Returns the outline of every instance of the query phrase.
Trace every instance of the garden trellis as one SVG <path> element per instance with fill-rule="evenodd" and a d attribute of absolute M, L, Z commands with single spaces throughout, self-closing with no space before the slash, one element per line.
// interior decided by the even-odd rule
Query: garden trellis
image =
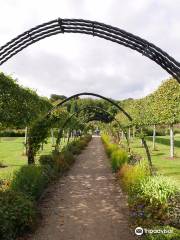
<path fill-rule="evenodd" d="M 68 117 L 65 121 L 58 134 L 58 135 L 57 139 L 56 144 L 57 149 L 60 144 L 60 141 L 62 137 L 63 132 L 68 123 L 69 123 L 74 116 L 83 111 L 90 110 L 94 110 L 94 111 L 98 110 L 102 111 L 112 118 L 118 125 L 119 127 L 125 134 L 128 147 L 129 149 L 129 139 L 128 139 L 126 130 L 122 127 L 120 123 L 115 117 L 115 116 L 103 108 L 98 106 L 88 106 L 84 107 L 80 109 L 76 112 L 75 112 Z M 101 117 L 103 118 L 98 120 L 99 121 L 104 121 L 103 116 Z M 96 120 L 98 119 L 94 119 L 92 120 Z M 107 121 L 109 120 L 108 118 Z"/>
<path fill-rule="evenodd" d="M 60 18 L 44 23 L 30 29 L 19 35 L 4 45 L 0 47 L 0 66 L 4 63 L 9 59 L 28 46 L 48 37 L 62 33 L 77 33 L 86 34 L 102 38 L 111 41 L 129 48 L 138 52 L 147 57 L 158 64 L 172 76 L 180 82 L 180 63 L 164 51 L 158 47 L 151 43 L 135 35 L 116 27 L 111 26 L 106 24 L 94 21 L 85 20 L 81 19 L 63 19 Z"/>

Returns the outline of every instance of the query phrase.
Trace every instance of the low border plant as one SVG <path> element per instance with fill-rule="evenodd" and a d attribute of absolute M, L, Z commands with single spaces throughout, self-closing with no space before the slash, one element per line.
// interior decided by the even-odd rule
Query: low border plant
<path fill-rule="evenodd" d="M 67 170 L 68 170 L 75 160 L 74 154 L 79 154 L 86 146 L 91 139 L 91 136 L 87 135 L 80 138 L 71 142 L 66 146 L 62 150 L 60 153 L 55 151 L 51 155 L 47 155 L 41 156 L 39 161 L 39 165 L 29 165 L 23 166 L 15 173 L 11 182 L 1 182 L 0 185 L 0 240 L 14 240 L 18 236 L 29 230 L 33 229 L 37 220 L 37 202 L 41 196 L 47 186 L 50 182 L 63 174 Z"/>
<path fill-rule="evenodd" d="M 154 176 L 150 175 L 149 167 L 138 156 L 138 161 L 133 159 L 133 155 L 126 157 L 121 162 L 118 152 L 122 150 L 117 145 L 110 143 L 110 136 L 102 135 L 102 141 L 105 147 L 107 154 L 111 161 L 113 170 L 118 172 L 117 176 L 119 177 L 121 185 L 128 195 L 128 201 L 129 205 L 132 224 L 138 226 L 143 226 L 147 228 L 155 229 L 159 226 L 162 228 L 170 228 L 174 230 L 174 235 L 154 234 L 150 235 L 146 235 L 143 239 L 152 240 L 161 240 L 159 239 L 172 240 L 179 239 L 180 217 L 180 191 L 172 181 L 167 177 L 159 175 Z"/>

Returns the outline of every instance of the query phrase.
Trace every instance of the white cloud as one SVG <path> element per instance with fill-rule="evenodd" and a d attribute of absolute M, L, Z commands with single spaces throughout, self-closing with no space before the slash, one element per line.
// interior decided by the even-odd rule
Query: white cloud
<path fill-rule="evenodd" d="M 138 53 L 117 44 L 95 37 L 76 34 L 66 34 L 54 36 L 41 41 L 29 47 L 18 54 L 11 59 L 0 68 L 7 73 L 13 73 L 19 80 L 21 84 L 37 89 L 40 94 L 45 95 L 56 93 L 70 95 L 76 92 L 85 91 L 89 91 L 103 94 L 109 97 L 120 99 L 128 97 L 139 97 L 144 96 L 154 90 L 164 78 L 169 78 L 168 74 L 156 64 Z M 130 0 L 123 1 L 113 0 L 75 0 L 54 0 L 50 1 L 38 0 L 25 1 L 21 0 L 6 0 L 1 3 L 0 28 L 1 37 L 0 42 L 0 46 L 20 33 L 39 24 L 59 17 L 66 18 L 81 18 L 95 20 L 119 27 L 142 37 L 152 42 L 165 50 L 178 60 L 180 51 L 180 37 L 179 28 L 180 16 L 179 12 L 180 6 L 180 0 L 175 0 L 173 2 L 169 0 L 138 0 L 134 1 Z"/>

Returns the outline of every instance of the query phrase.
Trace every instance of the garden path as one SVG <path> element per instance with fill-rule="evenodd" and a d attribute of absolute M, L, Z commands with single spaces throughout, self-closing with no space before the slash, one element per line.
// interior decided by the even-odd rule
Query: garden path
<path fill-rule="evenodd" d="M 115 176 L 112 174 L 108 159 L 105 153 L 100 137 L 93 137 L 87 148 L 78 156 L 76 162 L 69 171 L 66 176 L 62 177 L 57 183 L 49 188 L 47 193 L 41 203 L 42 216 L 42 220 L 38 229 L 32 236 L 27 238 L 31 240 L 131 240 L 135 239 L 129 229 L 128 220 L 128 210 L 125 197 L 122 193 L 119 183 L 115 180 Z"/>

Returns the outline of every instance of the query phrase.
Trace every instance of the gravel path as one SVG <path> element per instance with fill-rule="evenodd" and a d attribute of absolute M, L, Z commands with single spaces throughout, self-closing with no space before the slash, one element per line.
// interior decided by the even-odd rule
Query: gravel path
<path fill-rule="evenodd" d="M 46 197 L 42 202 L 42 209 L 43 219 L 37 231 L 28 239 L 33 240 L 131 240 L 135 239 L 131 234 L 129 230 L 127 219 L 128 212 L 125 199 L 119 185 L 115 180 L 110 168 L 108 160 L 105 153 L 104 148 L 99 137 L 94 137 L 87 147 L 77 159 L 75 164 L 68 173 L 68 175 L 61 178 L 55 186 L 51 186 Z"/>

